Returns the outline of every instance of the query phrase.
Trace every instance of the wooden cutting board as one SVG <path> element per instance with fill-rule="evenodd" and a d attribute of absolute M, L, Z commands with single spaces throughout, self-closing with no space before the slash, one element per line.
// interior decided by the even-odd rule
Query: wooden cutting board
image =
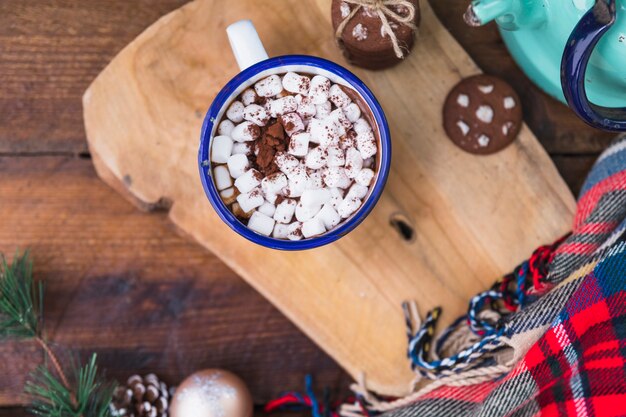
<path fill-rule="evenodd" d="M 359 228 L 335 244 L 307 252 L 287 253 L 261 248 L 241 238 L 220 221 L 204 195 L 199 178 L 196 157 L 203 115 L 218 91 L 238 70 L 226 39 L 225 26 L 239 19 L 252 18 L 270 55 L 301 53 L 321 56 L 347 65 L 334 43 L 330 21 L 330 0 L 196 0 L 160 19 L 123 50 L 97 78 L 83 96 L 86 131 L 94 163 L 101 178 L 145 209 L 170 208 L 169 217 L 179 228 L 217 255 L 280 309 L 353 375 L 366 372 L 369 387 L 383 394 L 404 394 L 412 377 L 406 355 L 406 342 L 401 302 L 415 298 L 422 314 L 439 304 L 444 307 L 443 325 L 465 311 L 469 298 L 526 258 L 537 245 L 549 242 L 568 231 L 576 203 L 544 150 L 525 125 L 516 143 L 499 153 L 485 158 L 461 152 L 444 136 L 440 108 L 449 89 L 461 78 L 480 71 L 440 23 L 427 3 L 422 1 L 422 26 L 416 46 L 408 60 L 395 68 L 377 73 L 351 68 L 371 87 L 385 110 L 390 123 L 393 143 L 392 169 L 386 189 L 375 210 Z M 398 214 L 414 229 L 414 239 L 407 242 L 389 222 Z"/>

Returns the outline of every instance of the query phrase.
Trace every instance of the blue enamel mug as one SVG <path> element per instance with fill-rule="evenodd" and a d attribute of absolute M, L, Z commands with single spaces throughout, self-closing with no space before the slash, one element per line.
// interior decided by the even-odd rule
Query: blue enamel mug
<path fill-rule="evenodd" d="M 202 126 L 198 158 L 198 163 L 201 180 L 206 196 L 221 219 L 234 231 L 245 238 L 264 247 L 282 250 L 300 250 L 311 249 L 332 243 L 356 228 L 372 210 L 381 196 L 389 173 L 391 157 L 391 142 L 388 124 L 382 108 L 369 88 L 351 72 L 339 65 L 321 58 L 303 55 L 289 55 L 269 58 L 252 23 L 248 19 L 234 23 L 227 28 L 230 44 L 241 71 L 225 85 L 217 95 L 207 112 Z M 259 234 L 250 229 L 235 216 L 222 200 L 212 177 L 210 162 L 210 155 L 212 140 L 216 133 L 217 127 L 231 102 L 244 90 L 265 77 L 275 74 L 283 74 L 289 71 L 325 76 L 334 83 L 346 86 L 355 91 L 369 108 L 375 124 L 373 128 L 378 142 L 378 151 L 376 161 L 376 175 L 360 208 L 336 227 L 321 235 L 296 241 L 279 239 Z"/>

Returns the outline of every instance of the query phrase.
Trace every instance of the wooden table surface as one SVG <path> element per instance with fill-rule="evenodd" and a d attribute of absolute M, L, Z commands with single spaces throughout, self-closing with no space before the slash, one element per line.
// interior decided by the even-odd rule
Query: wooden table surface
<path fill-rule="evenodd" d="M 117 52 L 160 16 L 184 4 L 187 0 L 49 0 L 3 0 L 0 4 L 0 251 L 10 256 L 18 249 L 31 248 L 37 277 L 48 281 L 45 309 L 47 336 L 56 344 L 71 347 L 84 356 L 95 350 L 109 376 L 122 380 L 134 372 L 155 372 L 173 384 L 194 370 L 210 367 L 229 368 L 248 382 L 256 402 L 260 404 L 284 390 L 302 388 L 305 373 L 314 373 L 319 387 L 327 386 L 335 396 L 345 395 L 350 378 L 307 337 L 214 256 L 177 234 L 163 213 L 141 213 L 96 178 L 86 144 L 82 118 L 81 95 L 92 80 Z M 553 159 L 572 191 L 577 192 L 589 167 L 614 136 L 588 128 L 564 106 L 537 90 L 516 66 L 507 53 L 494 25 L 478 29 L 467 29 L 461 18 L 467 1 L 440 0 L 431 2 L 439 17 L 485 72 L 503 77 L 513 85 L 523 100 L 525 119 Z M 42 360 L 41 354 L 31 342 L 1 342 L 0 416 L 23 415 L 21 389 L 24 375 Z"/>

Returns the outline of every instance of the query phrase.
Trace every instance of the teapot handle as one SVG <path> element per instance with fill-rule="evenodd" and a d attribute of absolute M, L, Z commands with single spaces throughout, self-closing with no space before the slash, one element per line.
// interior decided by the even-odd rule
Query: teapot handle
<path fill-rule="evenodd" d="M 597 43 L 605 33 L 614 23 L 616 19 L 616 11 L 615 0 L 596 0 L 595 4 L 582 18 L 577 24 L 569 38 L 564 51 L 561 64 L 561 84 L 567 102 L 577 115 L 591 126 L 609 131 L 626 131 L 626 108 L 612 108 L 600 106 L 590 102 L 585 91 L 585 75 L 588 62 Z"/>

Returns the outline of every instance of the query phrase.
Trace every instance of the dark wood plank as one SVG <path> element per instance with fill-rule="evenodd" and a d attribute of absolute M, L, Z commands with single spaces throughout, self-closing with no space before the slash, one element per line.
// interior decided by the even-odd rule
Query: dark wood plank
<path fill-rule="evenodd" d="M 221 367 L 238 373 L 247 381 L 257 402 L 264 402 L 284 390 L 302 388 L 305 374 L 314 373 L 320 386 L 329 386 L 335 394 L 346 389 L 350 380 L 342 370 L 271 305 L 223 264 L 218 258 L 178 235 L 162 213 L 142 213 L 97 179 L 89 159 L 54 157 L 0 158 L 0 219 L 0 251 L 11 255 L 17 248 L 31 248 L 37 277 L 46 280 L 46 329 L 49 338 L 56 344 L 73 348 L 84 357 L 94 350 L 110 376 L 122 380 L 136 372 L 155 372 L 174 385 L 194 370 L 211 367 Z M 41 355 L 32 342 L 0 343 L 0 356 L 3 360 L 3 372 L 0 378 L 0 405 L 12 405 L 25 400 L 19 396 L 25 373 L 41 360 Z"/>
<path fill-rule="evenodd" d="M 524 117 L 526 122 L 549 153 L 560 154 L 598 153 L 608 145 L 614 135 L 591 128 L 577 118 L 569 108 L 544 93 L 527 78 L 509 54 L 498 32 L 496 24 L 492 23 L 480 28 L 470 28 L 464 22 L 462 17 L 470 1 L 442 1 L 430 0 L 431 5 L 442 22 L 469 54 L 484 72 L 502 77 L 512 85 L 520 96 L 524 106 Z"/>
<path fill-rule="evenodd" d="M 158 18 L 184 4 L 189 0 L 154 0 L 148 1 L 102 0 L 90 1 L 56 0 L 45 2 L 37 0 L 3 0 L 0 4 L 0 153 L 87 152 L 87 147 L 84 138 L 81 97 L 84 91 L 94 78 L 121 49 Z"/>
<path fill-rule="evenodd" d="M 19 407 L 7 407 L 5 408 L 0 408 L 0 417 L 22 417 L 33 416 L 27 412 L 25 408 Z"/>
<path fill-rule="evenodd" d="M 592 154 L 587 156 L 583 155 L 572 156 L 566 155 L 557 155 L 552 157 L 555 164 L 561 175 L 572 191 L 576 197 L 577 196 L 587 175 L 597 158 L 597 155 Z"/>

